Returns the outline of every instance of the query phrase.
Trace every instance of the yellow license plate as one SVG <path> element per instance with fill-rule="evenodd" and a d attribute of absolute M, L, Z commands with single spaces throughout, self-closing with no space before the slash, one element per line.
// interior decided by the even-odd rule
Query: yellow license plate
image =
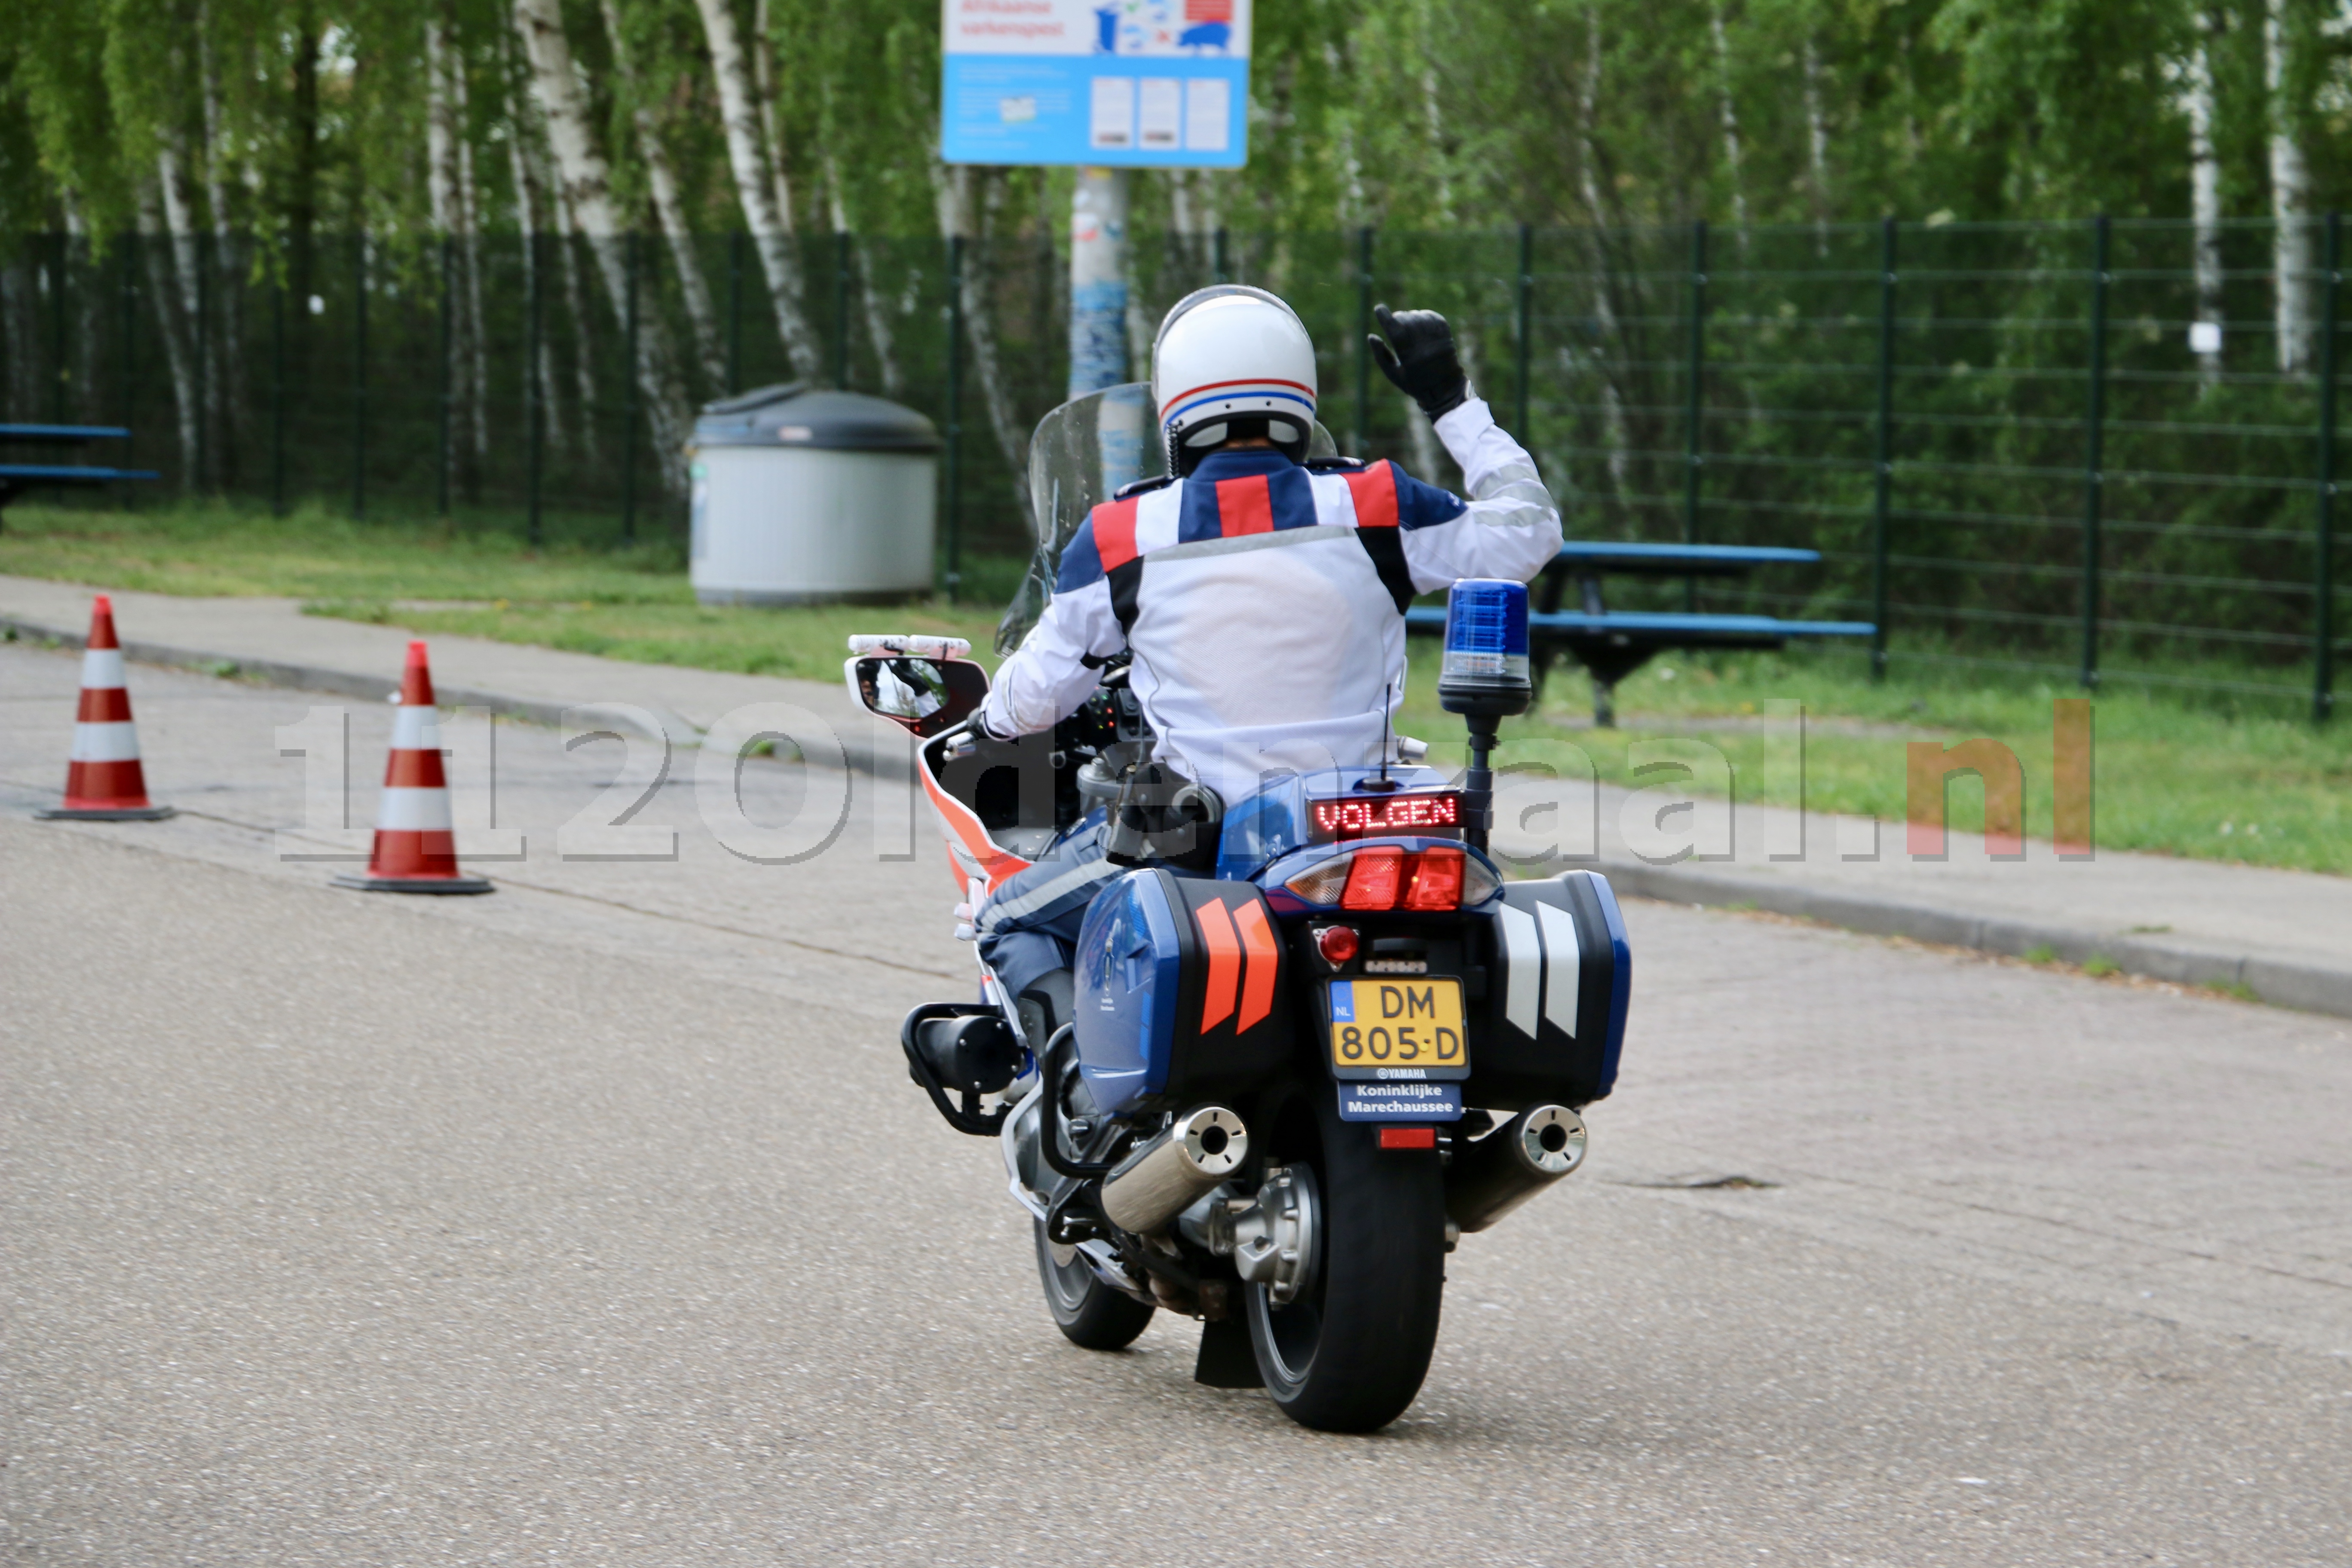
<path fill-rule="evenodd" d="M 1330 1060 L 1336 1076 L 1346 1078 L 1412 1077 L 1457 1078 L 1469 1070 L 1461 982 L 1451 977 L 1339 980 L 1328 982 Z M 1422 1069 L 1409 1074 L 1394 1069 Z"/>

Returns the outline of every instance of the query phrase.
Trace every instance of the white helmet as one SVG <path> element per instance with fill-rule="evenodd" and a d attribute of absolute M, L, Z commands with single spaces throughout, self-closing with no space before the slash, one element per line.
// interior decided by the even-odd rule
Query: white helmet
<path fill-rule="evenodd" d="M 1318 393 L 1316 357 L 1311 340 L 1299 318 L 1282 300 L 1264 290 L 1241 285 L 1218 285 L 1189 294 L 1167 312 L 1154 343 L 1151 389 L 1171 472 L 1185 476 L 1207 450 L 1235 436 L 1262 435 L 1295 458 L 1304 457 L 1314 422 Z"/>

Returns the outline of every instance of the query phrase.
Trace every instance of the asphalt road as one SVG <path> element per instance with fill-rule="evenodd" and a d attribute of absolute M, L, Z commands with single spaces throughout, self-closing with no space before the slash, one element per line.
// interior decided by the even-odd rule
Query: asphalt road
<path fill-rule="evenodd" d="M 1331 1562 L 2339 1564 L 2352 1557 L 2352 1146 L 2343 1131 L 2352 1052 L 2343 1023 L 1729 914 L 1630 903 L 1639 989 L 1620 1093 L 1594 1109 L 1589 1168 L 1452 1258 L 1444 1332 L 1422 1400 L 1386 1434 L 1343 1439 L 1298 1430 L 1260 1396 L 1192 1384 L 1192 1324 L 1162 1317 L 1129 1353 L 1080 1352 L 1052 1330 L 993 1149 L 940 1127 L 896 1061 L 898 1012 L 970 983 L 929 841 L 892 860 L 904 796 L 857 780 L 832 848 L 794 865 L 753 865 L 713 843 L 688 783 L 667 784 L 635 820 L 680 829 L 676 861 L 566 860 L 552 839 L 611 776 L 618 746 L 501 725 L 499 817 L 530 841 L 490 899 L 403 900 L 333 891 L 300 848 L 301 762 L 277 753 L 310 697 L 145 669 L 132 676 L 156 793 L 189 810 L 173 823 L 100 827 L 26 820 L 61 776 L 74 666 L 59 654 L 0 647 L 0 1556 L 26 1563 Z M 772 825 L 842 798 L 840 779 L 770 763 L 744 770 L 754 818 Z M 359 773 L 380 767 L 383 714 L 353 712 Z"/>

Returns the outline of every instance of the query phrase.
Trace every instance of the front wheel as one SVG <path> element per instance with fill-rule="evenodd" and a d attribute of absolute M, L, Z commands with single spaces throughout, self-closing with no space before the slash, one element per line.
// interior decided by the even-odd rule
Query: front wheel
<path fill-rule="evenodd" d="M 1083 1348 L 1099 1351 L 1119 1350 L 1133 1342 L 1150 1323 L 1156 1309 L 1104 1284 L 1075 1247 L 1057 1247 L 1048 1239 L 1044 1220 L 1032 1220 L 1037 1260 L 1049 1310 L 1065 1337 Z"/>
<path fill-rule="evenodd" d="M 1444 1278 L 1445 1221 L 1442 1169 L 1436 1151 L 1381 1150 L 1376 1127 L 1339 1121 L 1334 1097 L 1325 1094 L 1311 1117 L 1302 1110 L 1283 1125 L 1276 1158 L 1307 1164 L 1315 1171 L 1314 1264 L 1305 1289 L 1289 1305 L 1277 1304 L 1265 1284 L 1249 1286 L 1244 1296 L 1253 1348 L 1269 1393 L 1287 1415 L 1307 1427 L 1336 1432 L 1369 1432 L 1391 1423 L 1411 1405 L 1425 1377 L 1439 1324 Z"/>

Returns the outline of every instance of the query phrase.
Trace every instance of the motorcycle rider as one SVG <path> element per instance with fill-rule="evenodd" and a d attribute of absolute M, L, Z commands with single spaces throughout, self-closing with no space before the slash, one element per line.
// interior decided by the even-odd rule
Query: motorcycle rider
<path fill-rule="evenodd" d="M 1562 543 L 1561 520 L 1528 455 L 1472 392 L 1443 315 L 1379 307 L 1370 349 L 1387 378 L 1420 405 L 1463 473 L 1468 500 L 1413 479 L 1390 461 L 1303 466 L 1318 403 L 1315 351 L 1303 323 L 1283 300 L 1259 289 L 1223 285 L 1189 295 L 1167 314 L 1154 343 L 1151 394 L 1167 447 L 1170 479 L 1131 487 L 1094 510 L 1063 552 L 1053 595 L 1039 621 L 999 671 L 973 728 L 982 746 L 1049 729 L 1088 700 L 1105 658 L 1131 649 L 1130 684 L 1155 736 L 1154 760 L 1228 801 L 1243 800 L 1269 776 L 1381 763 L 1406 673 L 1404 612 L 1412 598 L 1468 577 L 1534 578 Z M 1001 885 L 975 914 L 980 953 L 1019 1007 L 1034 1048 L 1067 1016 L 1068 967 L 1087 904 L 1123 868 L 1105 859 L 1104 826 L 1082 829 Z"/>

